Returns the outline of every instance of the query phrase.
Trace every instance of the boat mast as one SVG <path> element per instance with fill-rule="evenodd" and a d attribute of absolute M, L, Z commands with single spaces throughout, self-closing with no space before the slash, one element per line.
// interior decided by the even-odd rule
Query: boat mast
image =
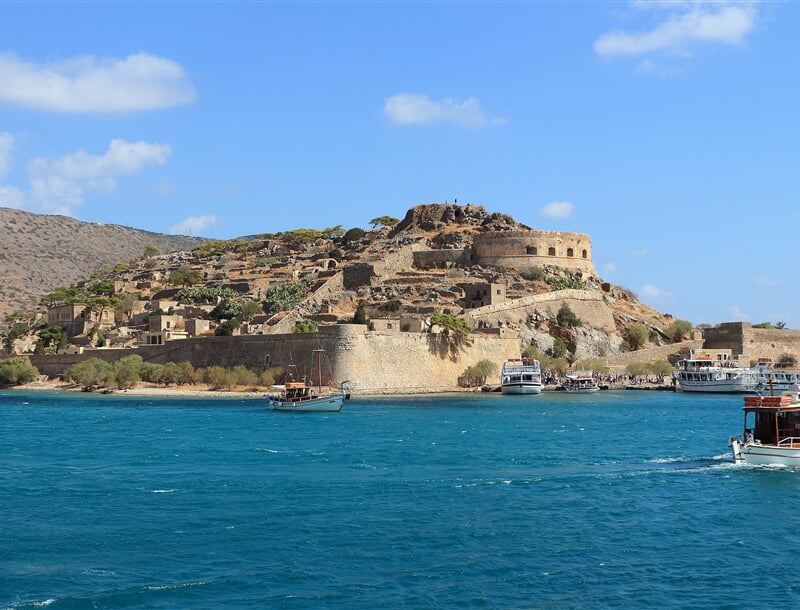
<path fill-rule="evenodd" d="M 323 351 L 320 347 L 314 350 L 317 357 L 318 381 L 318 391 L 321 392 L 322 386 L 322 378 L 321 367 L 322 353 Z"/>

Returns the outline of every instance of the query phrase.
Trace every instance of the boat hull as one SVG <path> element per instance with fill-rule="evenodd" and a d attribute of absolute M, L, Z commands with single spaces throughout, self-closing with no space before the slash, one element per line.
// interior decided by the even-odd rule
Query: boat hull
<path fill-rule="evenodd" d="M 524 395 L 539 394 L 543 391 L 541 385 L 523 384 L 508 384 L 501 386 L 501 391 L 503 394 L 518 395 Z"/>
<path fill-rule="evenodd" d="M 800 467 L 800 446 L 796 445 L 793 447 L 782 447 L 774 445 L 763 445 L 755 443 L 742 443 L 737 440 L 732 440 L 731 445 L 733 452 L 734 459 L 737 464 L 752 465 L 776 465 L 792 467 Z"/>
<path fill-rule="evenodd" d="M 298 412 L 339 412 L 342 408 L 344 399 L 344 395 L 334 395 L 332 396 L 325 396 L 304 400 L 293 401 L 289 400 L 282 400 L 278 398 L 270 398 L 270 408 L 277 411 Z"/>
<path fill-rule="evenodd" d="M 569 393 L 596 393 L 599 389 L 598 387 L 582 388 L 577 388 L 577 389 L 564 386 L 564 390 Z"/>
<path fill-rule="evenodd" d="M 711 381 L 695 382 L 679 381 L 680 387 L 682 391 L 687 392 L 720 393 L 754 393 L 756 389 L 755 385 L 751 383 L 732 383 L 723 381 L 717 382 Z"/>

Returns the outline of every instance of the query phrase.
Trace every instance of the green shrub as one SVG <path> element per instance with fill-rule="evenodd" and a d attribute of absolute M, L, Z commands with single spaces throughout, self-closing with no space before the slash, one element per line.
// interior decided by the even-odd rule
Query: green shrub
<path fill-rule="evenodd" d="M 545 278 L 545 272 L 543 268 L 539 266 L 534 266 L 529 268 L 522 271 L 521 275 L 525 280 L 532 281 L 543 281 Z"/>
<path fill-rule="evenodd" d="M 459 380 L 459 384 L 463 387 L 473 387 L 482 385 L 486 383 L 486 379 L 497 372 L 497 364 L 487 359 L 481 359 L 476 365 L 468 367 L 462 374 Z"/>
<path fill-rule="evenodd" d="M 639 323 L 633 323 L 627 330 L 627 341 L 631 349 L 635 351 L 639 349 L 645 345 L 649 337 L 649 331 L 647 327 Z"/>
<path fill-rule="evenodd" d="M 102 387 L 107 387 L 116 383 L 114 366 L 110 363 L 98 358 L 90 358 L 90 359 L 74 364 L 65 371 L 64 378 L 69 381 L 79 384 L 86 390 L 90 391 Z"/>
<path fill-rule="evenodd" d="M 558 325 L 564 328 L 573 328 L 582 326 L 581 320 L 576 316 L 567 303 L 562 303 L 561 307 L 560 307 L 556 318 Z"/>
<path fill-rule="evenodd" d="M 0 386 L 13 386 L 26 384 L 32 382 L 38 377 L 39 373 L 38 369 L 25 357 L 14 357 L 0 360 Z"/>
<path fill-rule="evenodd" d="M 684 320 L 675 320 L 667 330 L 666 333 L 667 337 L 673 342 L 679 342 L 693 329 L 692 323 Z"/>
<path fill-rule="evenodd" d="M 313 333 L 318 332 L 318 327 L 316 323 L 310 320 L 303 320 L 296 322 L 293 332 L 298 334 L 307 333 Z"/>

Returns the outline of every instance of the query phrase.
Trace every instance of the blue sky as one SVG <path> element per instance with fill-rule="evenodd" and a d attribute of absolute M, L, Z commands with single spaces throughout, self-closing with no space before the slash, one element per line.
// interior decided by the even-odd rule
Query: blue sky
<path fill-rule="evenodd" d="M 254 2 L 0 3 L 0 205 L 150 230 L 223 238 L 298 228 L 369 227 L 370 220 L 383 214 L 400 218 L 414 205 L 448 201 L 481 205 L 534 228 L 586 232 L 593 238 L 593 261 L 602 279 L 632 290 L 649 306 L 697 324 L 731 321 L 778 322 L 800 329 L 800 285 L 791 279 L 800 224 L 797 195 L 800 160 L 798 69 L 800 8 L 796 3 L 655 1 L 645 2 Z"/>

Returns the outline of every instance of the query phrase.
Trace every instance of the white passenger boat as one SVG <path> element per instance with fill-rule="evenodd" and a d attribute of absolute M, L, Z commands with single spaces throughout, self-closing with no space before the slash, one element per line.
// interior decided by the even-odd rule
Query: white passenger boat
<path fill-rule="evenodd" d="M 325 354 L 324 350 L 320 348 L 313 350 L 313 370 L 309 376 L 300 381 L 290 381 L 282 385 L 273 385 L 269 398 L 269 405 L 273 410 L 303 412 L 337 412 L 341 410 L 345 399 L 349 398 L 349 394 L 345 390 L 346 381 L 335 387 L 330 379 L 326 385 L 323 380 L 323 362 Z"/>
<path fill-rule="evenodd" d="M 755 369 L 748 367 L 741 367 L 735 360 L 727 359 L 715 359 L 708 355 L 696 355 L 692 352 L 689 358 L 678 361 L 675 376 L 682 390 L 688 392 L 733 393 L 742 393 L 755 392 L 758 385 L 758 375 Z"/>
<path fill-rule="evenodd" d="M 575 393 L 586 393 L 597 392 L 600 386 L 594 376 L 593 371 L 589 370 L 579 370 L 577 371 L 571 371 L 567 373 L 562 384 L 563 389 L 568 392 Z"/>
<path fill-rule="evenodd" d="M 760 465 L 800 466 L 800 387 L 794 386 L 791 391 L 778 395 L 745 397 L 744 416 L 744 431 L 742 437 L 730 437 L 730 444 L 736 464 Z"/>
<path fill-rule="evenodd" d="M 542 380 L 540 363 L 537 359 L 521 357 L 522 358 L 508 359 L 503 362 L 500 379 L 501 379 L 501 392 L 505 394 L 539 394 L 542 390 Z"/>
<path fill-rule="evenodd" d="M 779 394 L 790 390 L 796 385 L 800 385 L 800 369 L 794 368 L 790 363 L 774 362 L 768 358 L 759 358 L 755 367 L 758 377 L 758 391 L 768 393 Z"/>

